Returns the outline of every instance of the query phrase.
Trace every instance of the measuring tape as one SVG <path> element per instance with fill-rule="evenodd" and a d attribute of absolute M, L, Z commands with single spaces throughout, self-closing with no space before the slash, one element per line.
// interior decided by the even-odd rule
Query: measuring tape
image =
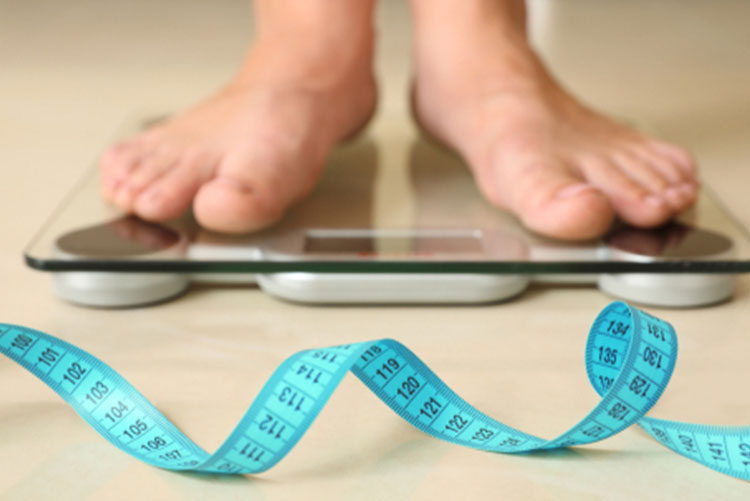
<path fill-rule="evenodd" d="M 447 387 L 421 360 L 399 342 L 389 339 L 301 351 L 286 359 L 275 371 L 232 433 L 213 455 L 206 452 L 187 437 L 121 376 L 94 356 L 58 338 L 24 327 L 0 323 L 0 351 L 42 380 L 71 405 L 76 412 L 111 443 L 140 460 L 165 469 L 234 474 L 265 472 L 283 458 L 305 433 L 343 377 L 350 371 L 402 418 L 428 435 L 461 445 L 492 452 L 516 453 L 576 446 L 603 440 L 636 423 L 657 441 L 676 452 L 716 470 L 741 479 L 750 480 L 750 427 L 717 427 L 656 419 L 643 416 L 657 401 L 672 375 L 677 353 L 677 338 L 672 325 L 620 301 L 608 305 L 595 320 L 587 341 L 585 357 L 588 377 L 602 401 L 574 427 L 551 441 L 511 428 L 478 411 Z"/>

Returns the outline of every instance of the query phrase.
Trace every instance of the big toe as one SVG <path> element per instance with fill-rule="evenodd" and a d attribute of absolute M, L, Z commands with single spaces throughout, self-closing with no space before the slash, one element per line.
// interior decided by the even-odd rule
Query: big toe
<path fill-rule="evenodd" d="M 261 229 L 277 221 L 283 213 L 283 204 L 273 198 L 261 184 L 254 183 L 250 184 L 242 180 L 225 177 L 218 177 L 202 186 L 193 202 L 194 215 L 202 227 L 224 233 L 240 233 L 253 231 Z"/>
<path fill-rule="evenodd" d="M 277 221 L 283 214 L 289 200 L 290 182 L 283 183 L 278 169 L 254 165 L 252 159 L 239 157 L 226 159 L 219 169 L 216 177 L 201 186 L 193 201 L 193 211 L 198 222 L 205 228 L 224 233 L 241 233 L 259 230 Z"/>
<path fill-rule="evenodd" d="M 511 208 L 528 228 L 544 235 L 556 238 L 575 240 L 594 238 L 602 235 L 608 230 L 614 220 L 614 210 L 609 200 L 601 191 L 564 170 L 553 166 L 541 164 L 530 168 L 515 180 L 509 180 L 511 193 Z"/>

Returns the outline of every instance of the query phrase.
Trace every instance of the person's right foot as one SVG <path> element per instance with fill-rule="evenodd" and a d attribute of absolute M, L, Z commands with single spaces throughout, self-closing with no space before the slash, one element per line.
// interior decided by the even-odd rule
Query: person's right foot
<path fill-rule="evenodd" d="M 176 217 L 192 205 L 196 219 L 204 228 L 232 233 L 256 230 L 275 222 L 289 206 L 305 196 L 315 185 L 327 155 L 336 143 L 362 128 L 375 110 L 376 90 L 371 68 L 373 47 L 371 17 L 372 1 L 308 0 L 291 4 L 278 0 L 265 0 L 256 3 L 260 20 L 260 34 L 239 75 L 222 91 L 192 108 L 107 150 L 101 158 L 101 185 L 104 196 L 122 209 L 148 220 L 161 221 Z"/>

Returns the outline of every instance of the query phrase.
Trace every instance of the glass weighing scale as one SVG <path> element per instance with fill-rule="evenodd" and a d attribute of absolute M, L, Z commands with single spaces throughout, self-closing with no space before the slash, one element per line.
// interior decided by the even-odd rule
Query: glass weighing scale
<path fill-rule="evenodd" d="M 120 213 L 99 196 L 98 169 L 90 169 L 24 251 L 28 266 L 52 273 L 55 293 L 64 299 L 87 306 L 108 307 L 136 306 L 162 301 L 179 295 L 193 282 L 257 284 L 260 289 L 279 298 L 306 303 L 488 303 L 507 299 L 521 294 L 532 282 L 593 284 L 609 295 L 643 304 L 674 307 L 688 307 L 716 303 L 732 297 L 738 273 L 750 272 L 750 234 L 704 186 L 696 206 L 666 227 L 647 231 L 617 224 L 602 240 L 572 243 L 548 239 L 525 230 L 513 216 L 488 204 L 480 195 L 470 173 L 458 157 L 421 137 L 410 143 L 409 161 L 398 170 L 378 166 L 379 147 L 366 136 L 333 151 L 317 188 L 307 200 L 291 209 L 279 223 L 261 232 L 240 236 L 222 235 L 201 229 L 189 214 L 168 223 L 150 223 Z"/>

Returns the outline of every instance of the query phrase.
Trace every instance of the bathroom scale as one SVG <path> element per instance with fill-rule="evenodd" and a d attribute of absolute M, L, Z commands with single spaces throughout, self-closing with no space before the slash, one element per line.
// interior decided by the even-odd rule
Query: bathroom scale
<path fill-rule="evenodd" d="M 552 240 L 527 231 L 512 214 L 494 207 L 482 198 L 467 167 L 452 153 L 422 137 L 412 137 L 404 165 L 394 165 L 384 143 L 365 136 L 341 146 L 332 153 L 316 189 L 306 200 L 292 208 L 278 223 L 262 231 L 245 235 L 224 235 L 201 229 L 189 212 L 174 221 L 153 223 L 122 213 L 101 198 L 97 166 L 89 168 L 24 251 L 29 267 L 51 273 L 55 293 L 70 302 L 97 307 L 139 306 L 178 297 L 192 282 L 251 284 L 279 298 L 304 303 L 482 303 L 501 301 L 521 294 L 532 282 L 591 284 L 610 295 L 642 304 L 672 307 L 692 307 L 720 302 L 732 297 L 738 273 L 750 272 L 750 233 L 705 185 L 695 206 L 664 227 L 644 230 L 618 223 L 602 238 L 581 243 Z"/>

